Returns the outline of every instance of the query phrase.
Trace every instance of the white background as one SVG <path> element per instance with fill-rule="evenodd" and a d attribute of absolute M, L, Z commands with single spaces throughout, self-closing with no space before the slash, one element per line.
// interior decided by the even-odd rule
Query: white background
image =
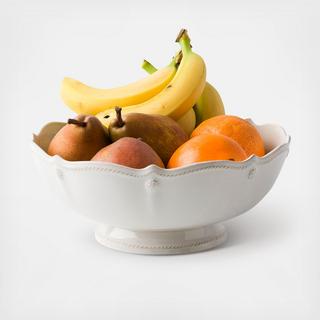
<path fill-rule="evenodd" d="M 133 1 L 92 1 L 0 1 L 0 99 L 1 105 L 0 148 L 0 316 L 2 320 L 23 319 L 215 319 L 319 319 L 320 276 L 319 241 L 320 208 L 319 203 L 319 113 L 320 53 L 319 36 L 320 24 L 319 1 L 174 1 L 143 2 Z M 162 257 L 129 255 L 106 249 L 95 242 L 93 235 L 94 225 L 68 210 L 43 184 L 34 167 L 29 148 L 32 132 L 37 132 L 47 121 L 64 120 L 73 115 L 62 103 L 59 96 L 60 81 L 67 75 L 98 87 L 111 87 L 126 83 L 145 76 L 139 65 L 144 57 L 158 66 L 166 65 L 177 48 L 174 39 L 181 26 L 188 29 L 195 50 L 206 59 L 209 80 L 220 92 L 228 113 L 251 118 L 258 123 L 273 122 L 281 124 L 292 136 L 291 151 L 277 182 L 264 200 L 248 213 L 227 223 L 230 235 L 227 243 L 218 249 L 193 255 Z"/>

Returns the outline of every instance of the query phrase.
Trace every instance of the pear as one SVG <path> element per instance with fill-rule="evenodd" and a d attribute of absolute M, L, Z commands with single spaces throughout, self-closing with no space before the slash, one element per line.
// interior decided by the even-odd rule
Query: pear
<path fill-rule="evenodd" d="M 145 143 L 140 139 L 129 137 L 124 137 L 109 145 L 100 150 L 91 160 L 94 161 L 110 162 L 133 168 L 139 169 L 144 168 L 152 164 L 156 165 L 164 169 L 164 165 L 161 159 L 158 155 L 149 145 Z"/>
<path fill-rule="evenodd" d="M 128 113 L 122 117 L 120 107 L 115 108 L 117 117 L 111 121 L 108 129 L 109 131 L 109 135 L 112 141 L 116 141 L 123 137 L 131 137 L 140 138 L 155 150 L 165 164 L 167 163 L 174 152 L 178 147 L 188 140 L 188 136 L 178 123 L 169 117 L 168 116 L 137 113 Z"/>
<path fill-rule="evenodd" d="M 90 160 L 99 150 L 108 145 L 109 141 L 108 137 L 100 121 L 95 116 L 87 115 L 79 115 L 74 119 L 69 119 L 67 124 L 61 128 L 53 138 L 50 143 L 47 151 L 49 155 L 58 155 L 66 160 L 73 161 Z"/>

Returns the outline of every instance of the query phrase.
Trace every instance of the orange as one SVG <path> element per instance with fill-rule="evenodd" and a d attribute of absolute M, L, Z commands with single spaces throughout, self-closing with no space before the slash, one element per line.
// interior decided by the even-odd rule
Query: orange
<path fill-rule="evenodd" d="M 254 154 L 258 156 L 262 156 L 265 154 L 264 143 L 262 138 L 256 127 L 247 121 L 241 118 L 235 116 L 227 115 L 220 115 L 208 119 L 204 121 L 198 126 L 194 130 L 191 135 L 191 138 L 202 134 L 215 133 L 222 134 L 227 136 L 233 139 L 242 146 L 246 153 L 248 157 Z"/>
<path fill-rule="evenodd" d="M 180 146 L 174 153 L 171 157 L 168 164 L 167 168 L 174 168 L 183 166 L 191 164 L 197 162 L 201 162 L 213 160 L 227 160 L 240 161 L 244 160 L 248 157 L 245 152 L 237 142 L 230 138 L 226 136 L 218 134 L 203 134 L 192 138 Z"/>

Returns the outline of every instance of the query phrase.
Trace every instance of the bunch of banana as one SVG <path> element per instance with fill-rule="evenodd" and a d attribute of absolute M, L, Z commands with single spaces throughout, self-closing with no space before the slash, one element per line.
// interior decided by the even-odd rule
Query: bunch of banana
<path fill-rule="evenodd" d="M 164 89 L 159 93 L 155 95 L 150 99 L 144 102 L 125 107 L 122 110 L 123 115 L 130 112 L 151 114 L 157 114 L 169 116 L 175 120 L 179 119 L 189 111 L 200 97 L 204 89 L 206 82 L 206 69 L 204 61 L 199 55 L 192 51 L 190 43 L 190 39 L 185 28 L 179 34 L 176 41 L 180 44 L 182 52 L 182 58 L 177 71 L 172 79 Z M 106 110 L 96 115 L 105 126 L 108 126 L 110 120 L 116 116 L 114 109 L 106 108 Z M 151 77 L 156 74 L 158 71 L 149 76 Z"/>
<path fill-rule="evenodd" d="M 196 125 L 196 115 L 194 109 L 195 108 L 190 108 L 190 110 L 188 111 L 181 117 L 177 120 L 178 124 L 182 127 L 187 134 L 190 135 L 194 129 Z M 144 70 L 150 74 L 156 73 L 157 69 L 157 68 L 148 61 L 147 60 L 143 60 L 143 62 L 141 66 Z"/>
<path fill-rule="evenodd" d="M 172 60 L 168 66 L 158 70 L 149 62 L 145 60 L 141 67 L 150 74 L 148 77 L 125 86 L 109 89 L 99 89 L 90 87 L 76 80 L 69 78 L 65 78 L 62 83 L 61 94 L 63 101 L 74 111 L 79 114 L 89 114 L 96 115 L 106 127 L 115 115 L 114 106 L 121 106 L 123 114 L 134 112 L 165 115 L 169 116 L 176 120 L 184 129 L 187 133 L 191 133 L 195 126 L 207 118 L 224 113 L 224 109 L 222 101 L 218 93 L 215 88 L 205 81 L 206 73 L 205 63 L 201 57 L 192 51 L 187 31 L 184 28 L 179 34 L 176 41 L 180 44 L 181 50 Z"/>
<path fill-rule="evenodd" d="M 224 106 L 221 98 L 218 92 L 210 83 L 206 82 L 205 87 L 200 97 L 192 109 L 191 109 L 177 121 L 185 130 L 187 133 L 191 133 L 195 126 L 199 124 L 205 120 L 215 116 L 225 114 Z M 141 67 L 150 74 L 152 74 L 157 71 L 157 68 L 148 61 L 144 60 Z"/>
<path fill-rule="evenodd" d="M 76 80 L 67 77 L 63 79 L 61 89 L 61 97 L 65 104 L 78 114 L 86 114 L 95 115 L 100 112 L 119 105 L 124 106 L 128 106 L 144 102 L 156 95 L 166 87 L 176 74 L 177 68 L 181 58 L 180 53 L 174 57 L 169 65 L 161 69 L 149 76 L 143 79 L 124 86 L 110 89 L 99 89 L 90 87 Z"/>

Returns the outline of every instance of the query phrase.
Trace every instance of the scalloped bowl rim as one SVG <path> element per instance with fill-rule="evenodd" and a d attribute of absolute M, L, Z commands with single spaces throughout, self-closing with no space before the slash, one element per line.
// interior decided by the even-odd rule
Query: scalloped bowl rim
<path fill-rule="evenodd" d="M 62 165 L 66 168 L 78 169 L 91 167 L 101 170 L 111 171 L 115 174 L 122 174 L 136 177 L 140 177 L 155 173 L 161 176 L 172 177 L 179 175 L 196 172 L 201 170 L 217 168 L 240 169 L 250 166 L 252 163 L 256 162 L 260 163 L 269 162 L 290 145 L 291 137 L 287 133 L 282 126 L 276 124 L 268 123 L 260 125 L 255 124 L 251 119 L 247 119 L 257 127 L 274 126 L 282 130 L 285 138 L 285 142 L 283 142 L 261 157 L 253 155 L 242 161 L 216 160 L 193 163 L 182 167 L 170 169 L 165 168 L 161 168 L 153 164 L 141 169 L 127 167 L 119 164 L 96 161 L 69 161 L 62 158 L 58 155 L 50 156 L 33 140 L 31 144 L 31 147 L 42 154 L 46 159 L 48 161 L 53 163 Z"/>

